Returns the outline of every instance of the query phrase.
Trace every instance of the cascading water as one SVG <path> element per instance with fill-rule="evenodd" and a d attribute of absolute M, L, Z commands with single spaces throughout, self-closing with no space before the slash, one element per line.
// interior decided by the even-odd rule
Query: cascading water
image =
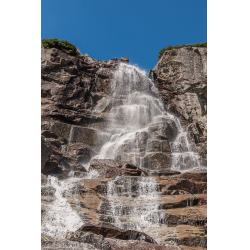
<path fill-rule="evenodd" d="M 190 144 L 188 140 L 187 133 L 183 129 L 178 118 L 174 118 L 178 129 L 178 133 L 176 139 L 171 143 L 170 143 L 172 155 L 172 160 L 171 169 L 180 171 L 198 167 L 200 168 L 201 167 L 199 154 L 195 152 L 193 152 Z"/>
<path fill-rule="evenodd" d="M 147 135 L 148 139 L 155 139 L 152 131 L 157 130 L 158 136 L 154 142 L 160 143 L 157 153 L 164 155 L 163 149 L 164 139 L 159 139 L 166 129 L 166 122 L 174 124 L 176 129 L 176 136 L 170 143 L 171 153 L 171 163 L 165 167 L 164 163 L 161 170 L 167 169 L 183 171 L 200 166 L 198 154 L 192 152 L 186 133 L 181 126 L 180 121 L 173 115 L 166 112 L 153 83 L 148 77 L 146 72 L 134 66 L 125 64 L 120 64 L 114 75 L 111 96 L 112 107 L 110 111 L 110 120 L 106 132 L 111 134 L 110 140 L 102 147 L 99 154 L 93 157 L 97 159 L 114 159 L 127 161 L 132 163 L 145 170 L 144 159 L 147 155 L 148 147 L 148 142 L 144 140 L 146 144 L 140 143 L 140 137 Z M 103 221 L 108 221 L 120 228 L 138 230 L 147 233 L 149 228 L 156 239 L 162 227 L 166 226 L 165 213 L 159 212 L 160 206 L 160 189 L 154 178 L 119 176 L 107 183 L 108 218 L 103 217 Z M 150 163 L 146 170 L 150 170 Z"/>
<path fill-rule="evenodd" d="M 156 125 L 164 127 L 164 122 L 168 121 L 172 121 L 177 129 L 177 135 L 174 141 L 170 142 L 171 152 L 171 166 L 163 167 L 174 170 L 183 171 L 196 167 L 200 167 L 200 158 L 198 154 L 193 152 L 187 138 L 187 133 L 183 129 L 178 118 L 166 111 L 163 104 L 158 95 L 158 92 L 152 81 L 147 75 L 146 71 L 144 71 L 135 66 L 121 63 L 114 74 L 112 85 L 111 98 L 112 108 L 110 112 L 110 118 L 107 131 L 111 136 L 109 140 L 101 149 L 99 154 L 94 157 L 96 159 L 117 159 L 131 162 L 140 167 L 144 168 L 143 163 L 145 153 L 138 145 L 138 137 L 144 132 L 150 135 L 152 126 Z"/>
<path fill-rule="evenodd" d="M 199 159 L 199 155 L 193 152 L 187 138 L 187 133 L 183 130 L 179 121 L 175 116 L 165 111 L 164 106 L 159 97 L 156 89 L 151 79 L 147 77 L 147 73 L 135 66 L 120 63 L 114 74 L 110 98 L 111 104 L 108 125 L 104 132 L 111 136 L 107 136 L 108 140 L 102 147 L 97 155 L 92 158 L 97 159 L 112 159 L 128 161 L 144 169 L 150 170 L 152 164 L 149 164 L 145 167 L 146 158 L 150 155 L 155 154 L 155 145 L 160 145 L 157 149 L 157 154 L 166 158 L 164 149 L 168 140 L 166 137 L 166 130 L 170 128 L 170 124 L 175 125 L 176 131 L 176 135 L 170 143 L 171 153 L 171 161 L 167 164 L 163 161 L 160 170 L 169 169 L 183 171 L 200 166 Z M 132 177 L 120 176 L 108 182 L 107 187 L 107 200 L 109 204 L 109 221 L 122 228 L 135 229 L 148 233 L 150 227 L 156 236 L 160 227 L 158 222 L 164 220 L 164 216 L 159 213 L 152 213 L 159 209 L 160 190 L 154 178 L 148 177 Z M 50 177 L 47 182 L 46 187 L 50 187 L 55 190 L 52 202 L 48 204 L 43 217 L 42 228 L 42 233 L 52 236 L 59 236 L 63 234 L 67 231 L 74 231 L 81 227 L 83 222 L 75 209 L 73 210 L 67 200 L 67 197 L 72 195 L 72 191 L 77 186 L 77 182 L 84 178 L 77 178 L 73 175 L 65 180 L 60 180 L 56 177 Z M 88 178 L 97 178 L 96 172 L 88 173 Z M 72 140 L 73 129 L 70 130 L 69 144 Z M 149 147 L 149 140 L 154 147 Z"/>
<path fill-rule="evenodd" d="M 156 223 L 151 223 L 149 218 L 152 212 L 159 209 L 160 190 L 159 186 L 154 178 L 146 177 L 148 178 L 142 177 L 118 176 L 113 180 L 108 182 L 107 189 L 107 197 L 109 205 L 109 209 L 108 213 L 111 217 L 110 221 L 116 226 L 120 228 L 140 231 L 147 232 L 148 228 L 151 228 L 151 230 L 156 230 L 159 228 L 158 221 L 153 221 Z"/>
<path fill-rule="evenodd" d="M 83 223 L 77 212 L 72 209 L 70 204 L 68 203 L 67 198 L 73 194 L 78 192 L 77 187 L 77 183 L 79 180 L 79 178 L 71 177 L 63 180 L 59 180 L 56 176 L 49 176 L 45 188 L 50 188 L 55 192 L 50 195 L 47 192 L 47 199 L 49 203 L 46 208 L 45 213 L 42 219 L 42 233 L 43 233 L 52 237 L 60 236 L 64 234 L 68 231 L 73 231 L 81 227 Z"/>

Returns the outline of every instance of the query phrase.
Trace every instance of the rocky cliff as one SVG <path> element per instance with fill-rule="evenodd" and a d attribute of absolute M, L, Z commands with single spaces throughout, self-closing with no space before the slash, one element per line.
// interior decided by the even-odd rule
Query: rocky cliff
<path fill-rule="evenodd" d="M 178 128 L 173 120 L 164 118 L 149 125 L 148 130 L 136 133 L 135 138 L 124 141 L 119 147 L 120 154 L 110 159 L 94 159 L 100 152 L 103 146 L 113 136 L 109 129 L 112 124 L 121 126 L 124 122 L 120 107 L 125 101 L 123 91 L 120 99 L 111 94 L 114 75 L 121 62 L 126 64 L 130 61 L 126 57 L 111 59 L 107 61 L 97 60 L 84 56 L 72 56 L 66 51 L 53 48 L 45 50 L 42 46 L 41 51 L 42 78 L 41 82 L 42 148 L 42 226 L 43 230 L 42 244 L 45 249 L 55 249 L 56 244 L 78 249 L 139 249 L 200 250 L 206 248 L 206 172 L 192 169 L 183 169 L 179 171 L 171 169 L 174 154 L 173 147 L 177 136 Z M 179 118 L 182 126 L 187 133 L 194 152 L 198 152 L 200 156 L 199 165 L 206 165 L 206 48 L 182 48 L 176 50 L 166 51 L 149 75 L 157 88 L 159 96 L 156 96 L 149 80 L 147 92 L 151 93 L 154 100 L 161 98 L 167 111 Z M 188 151 L 185 139 L 181 137 L 177 144 L 180 152 Z M 138 88 L 142 88 L 142 78 L 136 71 Z M 182 165 L 191 165 L 195 162 L 184 157 Z M 142 111 L 146 115 L 153 113 L 144 107 Z M 61 232 L 56 226 L 60 224 L 66 224 Z M 134 122 L 145 122 L 133 117 Z M 147 99 L 147 105 L 153 108 L 152 104 Z M 114 107 L 120 111 L 113 114 Z"/>
<path fill-rule="evenodd" d="M 203 164 L 206 164 L 207 153 L 206 148 L 207 150 L 207 48 L 191 47 L 193 48 L 183 48 L 166 51 L 152 71 L 150 71 L 150 76 L 153 78 L 156 85 L 167 110 L 174 113 L 181 119 L 182 125 L 186 128 L 189 133 L 189 138 L 203 159 Z"/>
<path fill-rule="evenodd" d="M 95 60 L 88 57 L 78 56 L 72 56 L 61 50 L 53 48 L 51 49 L 45 49 L 41 47 L 41 67 L 42 71 L 41 90 L 41 96 L 42 134 L 51 145 L 53 151 L 42 170 L 42 174 L 57 173 L 62 173 L 63 169 L 86 171 L 78 162 L 88 161 L 99 149 L 103 141 L 98 130 L 105 126 L 106 119 L 104 115 L 97 111 L 105 109 L 108 104 L 106 101 L 106 96 L 110 89 L 111 80 L 113 72 L 119 62 L 127 62 L 128 58 L 121 58 L 121 60 L 113 59 L 107 62 L 99 60 Z"/>

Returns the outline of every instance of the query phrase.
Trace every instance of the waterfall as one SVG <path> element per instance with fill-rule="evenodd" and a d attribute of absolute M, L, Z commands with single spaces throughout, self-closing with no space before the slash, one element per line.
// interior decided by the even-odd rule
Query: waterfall
<path fill-rule="evenodd" d="M 108 126 L 102 129 L 106 136 L 107 140 L 101 148 L 98 154 L 93 157 L 95 159 L 112 159 L 130 162 L 145 170 L 158 169 L 162 170 L 169 169 L 183 171 L 200 166 L 200 158 L 198 154 L 192 151 L 192 148 L 188 141 L 187 133 L 183 129 L 178 118 L 166 111 L 152 80 L 148 77 L 146 72 L 135 66 L 120 63 L 113 77 L 111 93 L 105 98 L 110 98 L 110 102 L 111 107 L 108 116 Z M 160 228 L 159 223 L 165 220 L 164 215 L 154 212 L 159 210 L 160 189 L 154 177 L 139 177 L 119 176 L 107 183 L 107 200 L 108 206 L 107 217 L 102 219 L 108 221 L 121 228 L 134 229 L 148 233 L 149 227 L 156 236 Z M 54 176 L 50 176 L 44 188 L 46 189 L 53 190 L 52 194 L 47 196 L 52 200 L 45 201 L 45 207 L 42 219 L 42 233 L 52 236 L 59 236 L 63 234 L 67 231 L 75 231 L 84 223 L 77 212 L 77 206 L 74 210 L 68 202 L 67 198 L 74 199 L 74 194 L 77 194 L 77 184 L 82 178 L 75 178 L 74 173 L 66 179 L 60 180 Z M 88 173 L 85 179 L 98 178 L 96 170 Z M 72 143 L 73 133 L 73 126 L 69 134 L 69 144 Z M 77 204 L 77 200 L 73 203 Z"/>
<path fill-rule="evenodd" d="M 183 171 L 196 167 L 200 167 L 200 157 L 197 153 L 193 152 L 191 146 L 188 141 L 187 133 L 183 129 L 178 118 L 166 111 L 162 102 L 159 97 L 158 92 L 152 81 L 147 75 L 146 71 L 140 69 L 136 66 L 120 63 L 118 69 L 115 71 L 112 84 L 112 88 L 110 96 L 111 102 L 111 107 L 108 125 L 105 131 L 111 135 L 109 140 L 104 144 L 99 153 L 93 158 L 100 159 L 114 159 L 128 161 L 140 167 L 144 168 L 144 159 L 147 153 L 146 145 L 139 145 L 140 137 L 141 133 L 147 133 L 149 137 L 154 137 L 151 127 L 158 126 L 158 135 L 164 134 L 166 123 L 173 123 L 178 131 L 175 139 L 169 143 L 171 148 L 170 167 L 163 163 L 162 169 L 167 169 Z M 160 149 L 156 152 L 163 153 L 162 146 L 162 141 L 159 141 Z"/>
<path fill-rule="evenodd" d="M 170 164 L 162 163 L 161 170 L 168 169 L 181 171 L 185 171 L 200 166 L 198 153 L 193 152 L 188 140 L 187 133 L 183 129 L 178 118 L 166 111 L 152 80 L 148 77 L 146 72 L 134 66 L 121 63 L 114 74 L 112 85 L 110 117 L 106 132 L 111 134 L 109 141 L 104 144 L 99 153 L 93 158 L 100 159 L 112 159 L 128 161 L 145 170 L 149 170 L 153 167 L 148 163 L 147 169 L 145 165 L 148 155 L 156 153 L 165 156 L 164 146 L 169 142 L 170 149 L 168 153 L 171 157 Z M 165 213 L 160 211 L 160 188 L 154 177 L 141 177 L 119 176 L 107 182 L 106 202 L 105 207 L 101 212 L 105 214 L 100 220 L 109 222 L 118 227 L 124 229 L 138 230 L 147 233 L 157 239 L 162 227 L 167 227 L 167 221 L 165 217 Z M 152 149 L 148 146 L 150 141 L 160 146 L 156 149 Z M 170 127 L 175 131 L 167 132 Z"/>

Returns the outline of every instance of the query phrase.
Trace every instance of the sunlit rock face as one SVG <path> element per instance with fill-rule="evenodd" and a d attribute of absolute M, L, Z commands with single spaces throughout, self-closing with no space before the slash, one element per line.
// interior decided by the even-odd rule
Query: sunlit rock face
<path fill-rule="evenodd" d="M 201 48 L 181 49 L 170 55 L 165 53 L 152 72 L 148 73 L 129 63 L 128 57 L 103 61 L 81 56 L 72 56 L 58 49 L 42 49 L 42 200 L 42 223 L 43 247 L 64 246 L 77 248 L 85 247 L 101 249 L 124 249 L 136 247 L 136 249 L 182 249 L 177 245 L 206 248 L 206 170 L 205 151 L 206 139 L 204 93 L 205 89 L 205 50 Z M 106 229 L 88 232 L 78 231 L 87 224 L 97 225 L 101 223 L 109 223 L 107 228 L 121 234 L 121 238 L 112 239 L 103 233 Z M 146 237 L 152 237 L 153 241 L 145 242 Z M 202 108 L 198 108 L 197 97 Z M 185 96 L 183 100 L 177 96 Z M 185 85 L 190 85 L 188 91 Z M 141 235 L 135 238 L 131 235 Z M 125 239 L 129 233 L 129 238 Z"/>
<path fill-rule="evenodd" d="M 202 158 L 204 164 L 206 164 L 207 131 L 207 48 L 202 48 L 194 47 L 192 48 L 184 48 L 166 51 L 152 71 L 150 73 L 151 78 L 153 79 L 166 108 L 168 110 L 178 116 L 184 128 L 188 133 L 190 141 Z"/>

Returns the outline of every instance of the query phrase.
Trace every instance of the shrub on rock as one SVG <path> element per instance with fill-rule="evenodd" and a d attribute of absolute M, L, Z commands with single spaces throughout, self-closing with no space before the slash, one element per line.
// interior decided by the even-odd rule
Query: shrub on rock
<path fill-rule="evenodd" d="M 72 55 L 76 55 L 80 52 L 78 52 L 76 46 L 65 40 L 59 40 L 56 38 L 46 39 L 46 38 L 42 40 L 42 44 L 44 48 L 48 49 L 50 48 L 54 48 L 63 49 L 67 51 Z"/>

